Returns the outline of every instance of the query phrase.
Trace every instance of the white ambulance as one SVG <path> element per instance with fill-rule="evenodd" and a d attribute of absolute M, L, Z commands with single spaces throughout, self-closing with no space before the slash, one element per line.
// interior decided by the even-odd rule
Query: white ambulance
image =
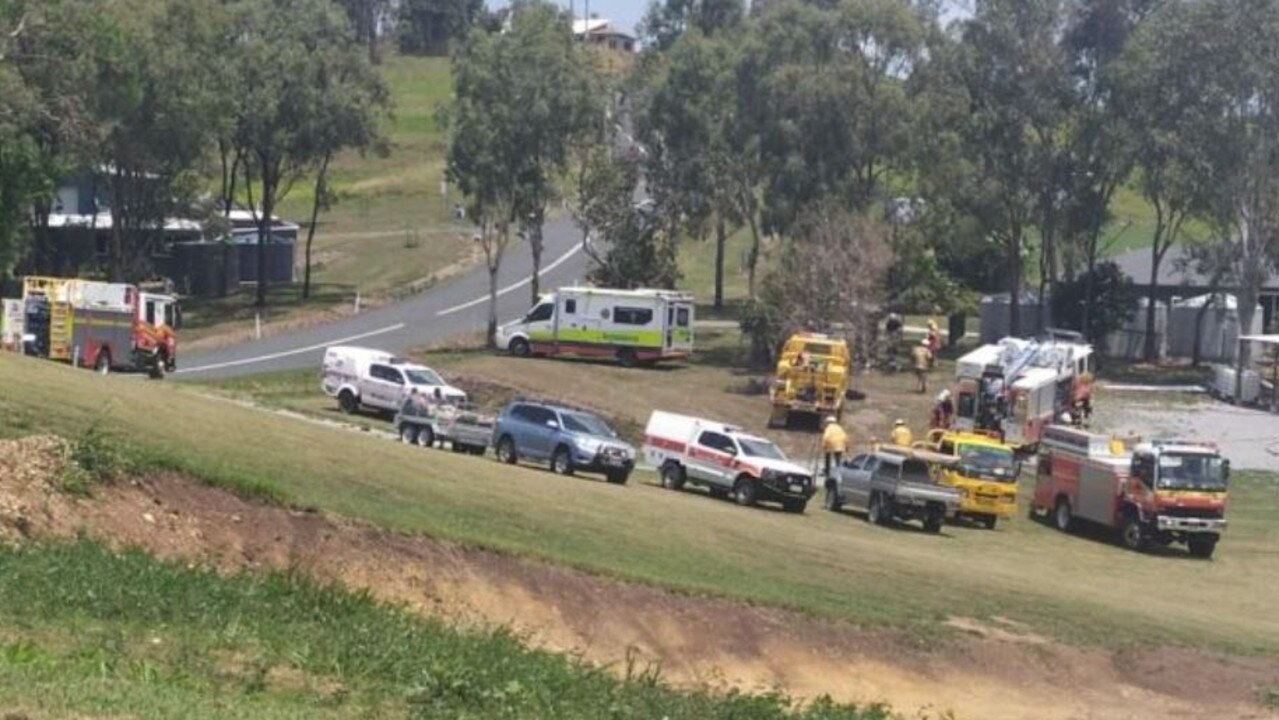
<path fill-rule="evenodd" d="M 649 289 L 625 290 L 583 287 L 568 287 L 547 295 L 522 318 L 500 326 L 497 332 L 498 346 L 519 357 L 566 355 L 614 359 L 625 366 L 689 357 L 693 350 L 694 299 L 692 295 L 674 291 Z"/>

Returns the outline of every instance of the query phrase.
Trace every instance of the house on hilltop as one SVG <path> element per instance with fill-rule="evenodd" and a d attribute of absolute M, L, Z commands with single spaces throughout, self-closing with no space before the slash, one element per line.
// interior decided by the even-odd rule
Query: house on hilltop
<path fill-rule="evenodd" d="M 575 19 L 573 23 L 573 31 L 575 37 L 591 45 L 619 52 L 632 53 L 636 51 L 637 40 L 634 36 L 624 31 L 607 19 L 593 17 L 584 19 Z"/>

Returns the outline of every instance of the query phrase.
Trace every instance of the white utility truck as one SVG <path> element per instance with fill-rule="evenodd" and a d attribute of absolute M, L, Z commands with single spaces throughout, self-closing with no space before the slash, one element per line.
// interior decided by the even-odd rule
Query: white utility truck
<path fill-rule="evenodd" d="M 753 505 L 760 500 L 779 502 L 787 512 L 802 513 L 815 490 L 812 475 L 804 468 L 792 462 L 769 440 L 745 433 L 741 428 L 709 420 L 654 410 L 647 425 L 643 450 L 647 463 L 660 471 L 664 487 L 676 491 L 688 484 L 705 486 L 713 496 L 724 498 L 731 496 L 741 505 Z"/>
<path fill-rule="evenodd" d="M 625 366 L 689 357 L 693 350 L 694 298 L 688 293 L 652 289 L 624 290 L 584 287 L 568 287 L 544 296 L 523 318 L 501 325 L 497 332 L 497 345 L 520 357 L 566 355 L 614 359 Z"/>
<path fill-rule="evenodd" d="M 363 407 L 379 411 L 394 413 L 399 411 L 408 395 L 414 390 L 421 394 L 435 397 L 437 392 L 441 401 L 459 405 L 466 403 L 467 396 L 465 392 L 448 384 L 438 373 L 428 367 L 412 363 L 381 350 L 346 346 L 327 347 L 323 363 L 321 386 L 326 394 L 337 399 L 343 412 L 352 413 Z"/>

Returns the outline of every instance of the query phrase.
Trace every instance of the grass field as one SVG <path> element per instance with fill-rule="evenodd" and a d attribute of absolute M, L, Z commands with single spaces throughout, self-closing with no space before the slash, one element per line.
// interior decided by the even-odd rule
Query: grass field
<path fill-rule="evenodd" d="M 6 717 L 359 718 L 363 717 L 648 719 L 653 718 L 760 720 L 870 720 L 887 717 L 885 711 L 820 704 L 789 714 L 784 697 L 717 696 L 697 691 L 677 693 L 662 686 L 654 674 L 620 679 L 562 656 L 528 650 L 506 632 L 460 632 L 405 611 L 376 604 L 366 597 L 281 574 L 225 576 L 161 563 L 137 552 L 117 554 L 85 541 L 0 549 L 0 703 Z"/>
<path fill-rule="evenodd" d="M 995 533 L 954 527 L 941 536 L 871 527 L 852 515 L 811 510 L 802 518 L 766 510 L 747 510 L 700 496 L 666 492 L 640 478 L 623 487 L 409 447 L 357 433 L 322 427 L 208 398 L 193 388 L 116 376 L 104 378 L 53 363 L 0 356 L 0 428 L 9 435 L 49 429 L 72 437 L 97 423 L 133 443 L 136 455 L 152 465 L 176 469 L 207 482 L 268 494 L 401 530 L 546 559 L 595 572 L 696 593 L 708 593 L 781 606 L 870 625 L 900 627 L 928 636 L 942 635 L 949 616 L 1008 617 L 1066 641 L 1121 646 L 1130 643 L 1181 643 L 1252 652 L 1279 652 L 1279 621 L 1271 610 L 1279 559 L 1272 551 L 1279 500 L 1273 478 L 1239 473 L 1235 486 L 1231 529 L 1212 563 L 1125 552 L 1107 541 L 1063 535 L 1019 517 Z M 656 373 L 632 372 L 653 387 L 664 385 Z M 672 370 L 668 392 L 688 391 Z M 565 363 L 530 362 L 528 372 Z"/>

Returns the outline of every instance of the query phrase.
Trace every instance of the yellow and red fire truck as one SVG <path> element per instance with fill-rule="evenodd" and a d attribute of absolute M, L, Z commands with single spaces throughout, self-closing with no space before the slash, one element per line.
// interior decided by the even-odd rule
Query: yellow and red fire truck
<path fill-rule="evenodd" d="M 23 301 L 25 325 L 24 346 L 29 354 L 92 368 L 104 374 L 116 370 L 144 370 L 157 379 L 175 368 L 177 356 L 176 330 L 180 323 L 180 314 L 176 298 L 172 295 L 150 292 L 132 284 L 110 283 L 74 278 L 32 277 L 23 280 Z"/>
<path fill-rule="evenodd" d="M 1192 556 L 1210 558 L 1226 525 L 1227 486 L 1230 466 L 1213 445 L 1183 440 L 1125 441 L 1066 426 L 1050 426 L 1044 429 L 1031 512 L 1037 516 L 1049 516 L 1056 527 L 1067 532 L 1082 521 L 1114 529 L 1123 545 L 1137 551 L 1153 545 L 1166 546 L 1174 542 L 1185 543 Z"/>

